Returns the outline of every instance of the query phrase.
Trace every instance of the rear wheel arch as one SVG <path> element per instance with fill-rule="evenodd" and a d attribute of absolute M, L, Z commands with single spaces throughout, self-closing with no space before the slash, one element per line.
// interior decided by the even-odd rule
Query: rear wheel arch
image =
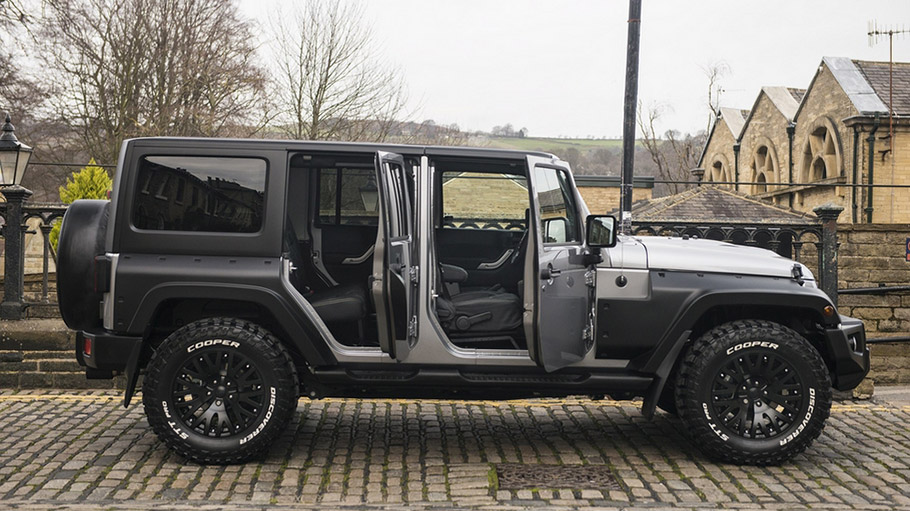
<path fill-rule="evenodd" d="M 336 360 L 314 325 L 298 311 L 294 313 L 293 306 L 269 289 L 245 286 L 220 286 L 185 284 L 184 283 L 159 285 L 146 294 L 131 321 L 129 331 L 140 333 L 150 345 L 158 342 L 182 325 L 173 324 L 168 332 L 156 331 L 155 326 L 158 321 L 170 319 L 168 315 L 178 311 L 203 311 L 206 303 L 232 306 L 243 314 L 225 314 L 225 310 L 186 316 L 183 325 L 195 320 L 219 316 L 235 316 L 261 325 L 267 328 L 279 338 L 291 354 L 296 364 L 317 365 L 331 365 Z"/>
<path fill-rule="evenodd" d="M 265 328 L 281 341 L 291 356 L 296 367 L 301 368 L 307 364 L 306 358 L 300 349 L 294 342 L 290 342 L 291 336 L 270 310 L 259 303 L 247 300 L 200 298 L 170 298 L 159 303 L 149 322 L 149 326 L 144 336 L 149 347 L 153 348 L 179 328 L 191 323 L 210 318 L 229 317 L 247 321 Z"/>

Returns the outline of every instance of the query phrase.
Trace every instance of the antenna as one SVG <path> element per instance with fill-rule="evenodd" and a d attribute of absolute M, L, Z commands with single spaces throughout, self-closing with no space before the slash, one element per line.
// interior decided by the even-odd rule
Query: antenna
<path fill-rule="evenodd" d="M 868 30 L 869 44 L 871 48 L 887 36 L 889 45 L 889 98 L 888 102 L 889 124 L 889 146 L 891 153 L 892 172 L 891 179 L 893 185 L 894 179 L 894 142 L 893 119 L 894 115 L 893 108 L 893 41 L 895 36 L 902 38 L 910 34 L 910 30 L 903 25 L 899 27 L 888 25 L 879 26 L 876 20 L 870 20 L 868 23 Z M 893 199 L 894 195 L 892 192 L 891 201 L 892 199 L 891 214 L 893 220 Z"/>

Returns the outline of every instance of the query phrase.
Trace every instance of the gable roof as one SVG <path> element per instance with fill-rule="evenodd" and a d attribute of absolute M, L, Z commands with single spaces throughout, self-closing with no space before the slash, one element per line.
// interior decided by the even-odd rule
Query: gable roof
<path fill-rule="evenodd" d="M 885 106 L 886 113 L 889 100 L 889 80 L 891 76 L 888 62 L 878 62 L 853 60 L 853 62 L 868 83 Z M 893 67 L 893 110 L 895 115 L 910 115 L 910 63 L 904 62 L 894 62 Z"/>
<path fill-rule="evenodd" d="M 637 221 L 689 222 L 694 221 L 720 221 L 787 224 L 803 224 L 816 222 L 817 218 L 813 215 L 773 205 L 750 197 L 743 193 L 710 185 L 703 185 L 669 196 L 636 202 L 632 208 L 632 217 Z"/>
<path fill-rule="evenodd" d="M 720 118 L 724 120 L 728 128 L 731 132 L 735 140 L 739 140 L 746 118 L 749 114 L 749 110 L 744 110 L 726 107 L 719 108 Z"/>
<path fill-rule="evenodd" d="M 792 123 L 799 108 L 801 99 L 805 95 L 805 90 L 778 86 L 766 86 L 762 87 L 742 128 L 741 135 L 744 134 L 754 115 L 758 108 L 762 96 L 768 97 L 769 100 L 788 122 Z M 799 96 L 800 100 L 795 99 Z"/>
<path fill-rule="evenodd" d="M 823 57 L 822 61 L 807 90 L 807 94 L 811 91 L 816 80 L 824 66 L 828 69 L 849 99 L 854 107 L 860 115 L 872 115 L 876 113 L 887 113 L 887 108 L 852 60 L 842 57 Z M 803 102 L 796 114 L 797 118 L 804 104 Z"/>
<path fill-rule="evenodd" d="M 782 113 L 787 120 L 792 122 L 799 107 L 799 101 L 797 101 L 789 88 L 777 86 L 766 86 L 761 88 L 761 93 L 765 94 L 776 108 Z"/>

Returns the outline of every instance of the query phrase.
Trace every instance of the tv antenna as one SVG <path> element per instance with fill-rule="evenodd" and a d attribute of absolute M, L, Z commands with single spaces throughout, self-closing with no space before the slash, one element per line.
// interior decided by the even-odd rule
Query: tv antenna
<path fill-rule="evenodd" d="M 889 102 L 888 106 L 889 110 L 889 137 L 893 138 L 893 41 L 895 36 L 901 38 L 910 34 L 910 30 L 902 25 L 898 28 L 895 26 L 880 26 L 874 19 L 868 22 L 868 30 L 869 46 L 872 47 L 880 42 L 887 36 L 889 44 Z"/>
<path fill-rule="evenodd" d="M 902 25 L 899 28 L 895 26 L 879 26 L 876 20 L 870 20 L 868 23 L 868 30 L 869 46 L 872 47 L 877 44 L 887 35 L 889 44 L 889 96 L 888 100 L 889 126 L 889 146 L 892 153 L 891 155 L 892 171 L 891 179 L 894 183 L 894 143 L 893 120 L 894 116 L 893 107 L 893 41 L 895 36 L 901 38 L 910 33 L 910 29 L 908 29 Z M 891 213 L 893 218 L 893 192 L 891 199 L 892 200 Z"/>

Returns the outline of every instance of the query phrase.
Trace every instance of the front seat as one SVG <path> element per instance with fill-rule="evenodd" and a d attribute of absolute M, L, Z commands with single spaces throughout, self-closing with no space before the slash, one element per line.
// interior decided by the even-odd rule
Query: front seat
<path fill-rule="evenodd" d="M 450 285 L 454 282 L 457 286 L 462 275 L 465 279 L 468 273 L 456 266 L 439 264 L 437 274 L 439 282 L 440 293 L 436 301 L 437 314 L 446 333 L 495 333 L 511 331 L 521 326 L 523 310 L 520 298 L 516 295 L 497 289 L 480 290 L 454 294 L 450 293 Z"/>

